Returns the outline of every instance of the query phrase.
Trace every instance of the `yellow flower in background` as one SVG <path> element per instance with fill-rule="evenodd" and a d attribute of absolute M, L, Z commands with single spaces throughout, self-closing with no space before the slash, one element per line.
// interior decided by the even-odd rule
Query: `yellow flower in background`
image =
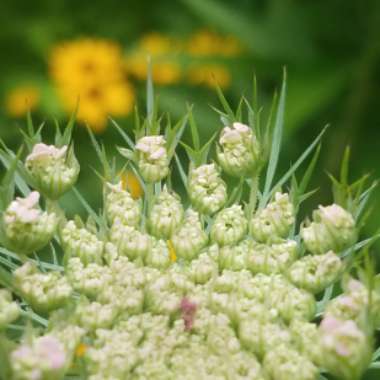
<path fill-rule="evenodd" d="M 210 87 L 214 87 L 216 83 L 222 88 L 227 88 L 230 84 L 231 80 L 231 76 L 227 68 L 221 65 L 213 64 L 203 64 L 201 65 L 197 65 L 191 66 L 188 70 L 187 77 L 190 84 L 195 85 L 205 85 Z"/>
<path fill-rule="evenodd" d="M 132 198 L 136 200 L 142 197 L 144 191 L 140 182 L 136 175 L 131 171 L 129 170 L 121 174 L 121 177 L 122 187 L 124 190 L 128 190 L 132 197 Z"/>
<path fill-rule="evenodd" d="M 212 32 L 208 30 L 200 30 L 190 37 L 187 43 L 187 51 L 190 55 L 197 56 L 219 56 L 232 57 L 237 55 L 241 53 L 243 49 L 241 44 L 235 37 L 231 36 L 222 36 Z"/>
<path fill-rule="evenodd" d="M 152 60 L 152 73 L 153 81 L 157 84 L 165 85 L 177 83 L 181 80 L 182 72 L 180 64 L 175 61 L 175 56 L 180 50 L 180 43 L 176 40 L 155 32 L 143 36 L 139 42 L 137 47 L 125 60 L 125 68 L 128 73 L 140 80 L 145 80 L 147 77 L 147 71 L 148 69 L 147 60 L 150 56 Z"/>
<path fill-rule="evenodd" d="M 39 102 L 40 98 L 40 94 L 39 90 L 35 86 L 29 85 L 23 85 L 25 86 L 20 86 L 13 89 L 6 95 L 5 103 L 5 107 L 8 114 L 13 117 L 19 117 L 24 115 L 30 110 L 35 109 Z"/>
<path fill-rule="evenodd" d="M 122 53 L 118 44 L 102 39 L 80 39 L 62 43 L 54 48 L 51 54 L 49 63 L 51 75 L 65 110 L 70 113 L 75 109 L 79 99 L 78 120 L 85 122 L 96 132 L 102 131 L 106 126 L 108 116 L 126 116 L 132 111 L 134 102 L 134 91 L 130 83 L 126 80 L 123 68 L 124 63 Z"/>

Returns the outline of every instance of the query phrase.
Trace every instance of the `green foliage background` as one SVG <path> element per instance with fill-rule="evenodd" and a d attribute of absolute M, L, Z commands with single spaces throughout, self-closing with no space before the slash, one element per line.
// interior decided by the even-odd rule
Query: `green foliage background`
<path fill-rule="evenodd" d="M 370 171 L 373 178 L 380 178 L 380 1 L 376 0 L 179 0 L 110 0 L 106 1 L 74 0 L 2 0 L 0 15 L 0 96 L 1 102 L 11 87 L 30 79 L 43 89 L 43 105 L 34 116 L 36 122 L 51 117 L 64 118 L 47 79 L 47 56 L 50 48 L 59 41 L 84 36 L 103 37 L 115 40 L 127 49 L 142 35 L 151 31 L 158 31 L 175 37 L 188 35 L 201 27 L 236 36 L 246 47 L 245 54 L 229 63 L 233 81 L 226 94 L 229 100 L 236 101 L 242 93 L 248 93 L 251 89 L 252 72 L 257 74 L 262 104 L 267 106 L 274 89 L 280 85 L 283 65 L 287 67 L 289 89 L 288 93 L 284 145 L 280 164 L 285 171 L 289 162 L 299 155 L 327 123 L 332 124 L 323 140 L 322 152 L 313 185 L 321 189 L 307 204 L 307 213 L 319 203 L 327 204 L 333 200 L 326 171 L 337 174 L 344 147 L 349 144 L 352 150 L 351 174 L 354 178 Z M 208 89 L 179 85 L 157 88 L 161 110 L 170 111 L 176 119 L 184 113 L 186 102 L 194 104 L 196 117 L 204 140 L 221 126 L 209 105 L 217 105 L 216 95 Z M 0 137 L 14 148 L 22 141 L 18 130 L 25 122 L 7 118 L 2 105 L 0 109 Z M 96 166 L 95 156 L 85 130 L 79 127 L 75 134 L 77 152 L 83 166 Z M 97 177 L 85 167 L 78 187 L 87 195 L 93 205 L 99 204 Z M 376 191 L 373 201 L 373 210 L 365 234 L 374 233 L 379 227 L 380 203 L 380 191 Z M 101 137 L 105 141 L 108 150 L 116 152 L 115 145 L 121 144 L 117 132 L 109 127 Z M 131 130 L 134 121 L 132 116 L 119 122 L 127 130 Z M 72 212 L 77 205 L 69 194 L 64 201 Z M 143 85 L 138 84 L 139 101 L 143 104 L 145 91 Z"/>

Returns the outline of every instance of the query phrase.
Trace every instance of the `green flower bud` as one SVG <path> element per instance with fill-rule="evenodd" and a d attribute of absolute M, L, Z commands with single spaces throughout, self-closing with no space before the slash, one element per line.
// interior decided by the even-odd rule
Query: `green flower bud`
<path fill-rule="evenodd" d="M 252 254 L 253 250 L 253 241 L 246 239 L 235 245 L 227 245 L 220 248 L 219 253 L 219 266 L 220 270 L 227 269 L 235 271 L 240 271 L 246 268 L 247 262 L 247 257 Z"/>
<path fill-rule="evenodd" d="M 145 136 L 140 138 L 135 146 L 138 157 L 138 164 L 139 170 L 144 180 L 149 183 L 160 181 L 168 175 L 169 171 L 169 160 L 166 146 L 166 142 L 163 136 Z"/>
<path fill-rule="evenodd" d="M 250 222 L 250 233 L 256 241 L 263 243 L 272 243 L 280 241 L 284 238 L 288 237 L 291 228 L 295 221 L 294 212 L 294 208 L 289 199 L 289 195 L 277 192 L 274 197 L 274 200 L 267 205 L 264 209 L 258 211 L 252 218 Z"/>
<path fill-rule="evenodd" d="M 186 260 L 192 260 L 199 254 L 200 250 L 206 246 L 208 241 L 208 236 L 204 231 L 201 223 L 199 214 L 195 211 L 189 208 L 186 212 L 185 218 L 182 224 L 174 233 L 171 238 L 171 240 L 177 256 Z"/>
<path fill-rule="evenodd" d="M 63 344 L 56 338 L 50 335 L 46 335 L 41 337 L 33 339 L 33 341 L 29 343 L 23 343 L 11 353 L 10 361 L 12 372 L 12 380 L 47 380 L 56 379 L 58 380 L 63 378 L 66 362 L 66 354 Z"/>
<path fill-rule="evenodd" d="M 227 202 L 227 189 L 226 185 L 222 179 L 216 165 L 214 164 L 210 164 L 206 165 L 202 165 L 196 168 L 190 170 L 188 182 L 188 192 L 193 207 L 202 214 L 213 214 L 219 210 Z"/>
<path fill-rule="evenodd" d="M 262 273 L 269 274 L 283 272 L 287 269 L 296 258 L 297 254 L 297 243 L 291 239 L 277 244 L 262 244 L 258 243 L 254 244 L 250 253 L 246 257 L 246 264 L 248 269 L 255 273 Z"/>
<path fill-rule="evenodd" d="M 0 289 L 0 332 L 7 324 L 11 323 L 19 317 L 20 311 L 19 307 L 17 303 L 12 301 L 12 296 L 11 292 L 6 289 Z"/>
<path fill-rule="evenodd" d="M 317 373 L 317 369 L 309 359 L 290 347 L 285 345 L 280 345 L 266 354 L 263 364 L 265 371 L 267 372 L 271 379 L 282 380 L 315 380 Z"/>
<path fill-rule="evenodd" d="M 164 240 L 152 239 L 153 240 L 151 249 L 150 249 L 145 258 L 145 264 L 148 266 L 159 269 L 164 269 L 170 266 L 172 261 L 170 255 L 167 243 Z"/>
<path fill-rule="evenodd" d="M 69 149 L 66 145 L 60 148 L 58 148 L 52 145 L 46 145 L 42 143 L 39 143 L 34 146 L 30 155 L 26 157 L 25 167 L 35 182 L 37 190 L 48 198 L 53 199 L 57 199 L 70 189 L 75 183 L 78 177 L 80 169 L 79 164 L 74 154 L 73 149 Z"/>
<path fill-rule="evenodd" d="M 42 211 L 38 205 L 40 194 L 34 191 L 24 198 L 18 197 L 10 203 L 3 216 L 2 227 L 4 235 L 4 244 L 11 249 L 21 254 L 29 254 L 42 248 L 51 240 L 55 232 L 58 222 L 58 218 L 56 214 Z"/>
<path fill-rule="evenodd" d="M 362 374 L 368 367 L 371 361 L 371 346 L 367 336 L 358 326 L 354 321 L 350 320 L 344 321 L 328 316 L 323 319 L 320 326 L 321 341 L 323 352 L 322 365 L 330 372 L 338 378 L 343 380 L 360 379 Z"/>
<path fill-rule="evenodd" d="M 301 235 L 307 249 L 314 254 L 322 254 L 331 250 L 335 252 L 339 252 L 353 245 L 357 238 L 357 234 L 354 220 L 351 214 L 338 205 L 334 204 L 326 207 L 319 206 L 318 210 L 314 211 L 313 216 L 313 221 L 309 226 L 301 228 Z"/>
<path fill-rule="evenodd" d="M 151 234 L 158 238 L 169 239 L 177 228 L 178 228 L 182 220 L 184 212 L 179 196 L 173 192 L 170 192 L 165 188 L 156 198 L 148 219 L 149 230 Z"/>
<path fill-rule="evenodd" d="M 118 219 L 112 226 L 110 232 L 110 241 L 114 243 L 117 248 L 119 254 L 127 256 L 129 259 L 134 260 L 139 258 L 143 259 L 149 251 L 151 244 L 151 237 L 148 235 L 139 231 L 135 228 L 130 226 L 123 225 Z"/>
<path fill-rule="evenodd" d="M 343 265 L 339 257 L 334 252 L 330 251 L 327 254 L 313 256 L 311 255 L 307 255 L 298 260 L 289 268 L 288 273 L 290 280 L 297 286 L 305 289 L 315 294 L 320 292 L 336 280 L 342 269 Z"/>
<path fill-rule="evenodd" d="M 212 241 L 217 243 L 220 246 L 237 244 L 235 243 L 239 242 L 243 238 L 246 233 L 247 229 L 247 221 L 244 214 L 242 207 L 239 205 L 233 205 L 232 207 L 226 208 L 219 212 L 216 216 L 213 224 L 211 228 L 210 235 Z"/>
<path fill-rule="evenodd" d="M 68 281 L 75 290 L 89 297 L 95 297 L 99 292 L 110 284 L 112 280 L 112 274 L 109 268 L 95 263 L 90 263 L 85 266 L 79 257 L 72 257 L 66 262 L 65 271 Z"/>
<path fill-rule="evenodd" d="M 63 306 L 70 298 L 72 293 L 72 289 L 67 279 L 58 272 L 53 272 L 43 273 L 38 270 L 35 264 L 31 262 L 28 262 L 14 271 L 14 282 L 15 286 L 20 292 L 23 297 L 31 306 L 35 310 L 39 312 L 46 313 Z"/>
<path fill-rule="evenodd" d="M 214 259 L 213 259 L 205 252 L 200 254 L 198 258 L 192 261 L 189 268 L 189 277 L 194 283 L 199 284 L 204 284 L 217 275 L 218 271 L 218 267 Z"/>
<path fill-rule="evenodd" d="M 74 221 L 69 221 L 60 231 L 61 244 L 67 259 L 73 257 L 79 257 L 84 264 L 86 265 L 93 262 L 101 264 L 102 258 L 104 247 L 104 243 L 98 239 L 96 235 L 83 228 L 77 226 Z"/>
<path fill-rule="evenodd" d="M 296 348 L 304 355 L 308 357 L 312 362 L 318 366 L 321 366 L 323 354 L 320 339 L 320 335 L 318 330 L 318 326 L 314 323 L 311 323 L 299 320 L 293 320 L 290 326 L 290 331 L 292 335 L 292 339 Z"/>
<path fill-rule="evenodd" d="M 136 227 L 139 225 L 141 217 L 141 206 L 139 202 L 134 200 L 128 191 L 122 189 L 122 182 L 120 182 L 115 185 L 108 183 L 106 185 L 106 195 L 105 208 L 108 219 L 112 225 L 115 221 L 115 220 L 119 220 L 121 224 L 129 226 Z"/>
<path fill-rule="evenodd" d="M 251 128 L 239 122 L 235 122 L 231 127 L 226 127 L 222 130 L 219 142 L 220 145 L 217 145 L 217 155 L 219 162 L 223 169 L 229 174 L 238 177 L 258 172 L 263 163 L 260 145 L 256 137 L 253 133 Z"/>
<path fill-rule="evenodd" d="M 83 298 L 77 305 L 75 311 L 75 317 L 79 326 L 89 331 L 93 331 L 99 328 L 109 328 L 111 327 L 119 312 L 118 308 L 117 308 L 112 304 L 103 304 L 96 302 L 90 302 Z"/>

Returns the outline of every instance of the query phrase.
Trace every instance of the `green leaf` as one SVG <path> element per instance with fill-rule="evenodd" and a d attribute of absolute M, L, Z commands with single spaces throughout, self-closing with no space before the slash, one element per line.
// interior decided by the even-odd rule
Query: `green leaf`
<path fill-rule="evenodd" d="M 280 150 L 284 124 L 285 101 L 286 93 L 286 71 L 284 71 L 283 81 L 278 105 L 277 109 L 273 135 L 273 139 L 267 171 L 265 179 L 264 191 L 263 192 L 263 197 L 259 207 L 262 208 L 266 205 L 263 203 L 269 199 L 269 194 L 271 186 L 275 173 L 279 157 Z"/>
<path fill-rule="evenodd" d="M 133 150 L 135 146 L 134 142 L 132 140 L 127 134 L 117 123 L 114 119 L 110 118 L 111 122 L 116 129 L 117 129 L 119 133 L 130 148 L 131 149 Z"/>

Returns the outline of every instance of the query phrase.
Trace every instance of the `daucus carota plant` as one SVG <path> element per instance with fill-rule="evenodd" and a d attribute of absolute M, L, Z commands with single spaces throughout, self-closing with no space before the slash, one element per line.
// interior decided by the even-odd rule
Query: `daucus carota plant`
<path fill-rule="evenodd" d="M 29 116 L 24 136 L 27 152 L 12 152 L 2 143 L 0 158 L 6 171 L 1 186 L 0 254 L 0 378 L 19 380 L 83 379 L 96 380 L 152 379 L 307 380 L 335 377 L 344 380 L 359 380 L 367 368 L 379 366 L 380 350 L 376 350 L 375 333 L 380 326 L 380 279 L 375 273 L 368 248 L 377 236 L 357 242 L 366 206 L 374 185 L 365 186 L 365 178 L 348 184 L 348 150 L 343 160 L 340 180 L 332 178 L 335 203 L 318 207 L 310 221 L 300 222 L 297 217 L 302 202 L 314 193 L 307 188 L 320 148 L 321 133 L 283 176 L 276 175 L 284 117 L 286 83 L 284 79 L 279 98 L 273 102 L 272 113 L 263 127 L 257 102 L 242 99 L 235 113 L 218 88 L 223 110 L 219 111 L 221 124 L 219 133 L 202 146 L 192 110 L 174 126 L 157 115 L 150 81 L 148 85 L 148 113 L 145 121 L 136 116 L 135 140 L 113 121 L 125 145 L 117 148 L 124 162 L 118 167 L 90 132 L 90 138 L 103 168 L 99 174 L 103 187 L 103 209 L 96 213 L 75 186 L 80 171 L 71 135 L 74 124 L 73 117 L 62 134 L 57 126 L 54 145 L 42 142 L 41 128 L 35 129 Z M 85 222 L 78 216 L 69 221 L 61 205 L 60 197 L 71 190 L 89 214 Z M 189 131 L 192 143 L 180 142 L 183 131 Z M 173 188 L 173 175 L 182 179 L 182 188 Z M 301 179 L 296 170 L 307 161 L 306 169 Z"/>

